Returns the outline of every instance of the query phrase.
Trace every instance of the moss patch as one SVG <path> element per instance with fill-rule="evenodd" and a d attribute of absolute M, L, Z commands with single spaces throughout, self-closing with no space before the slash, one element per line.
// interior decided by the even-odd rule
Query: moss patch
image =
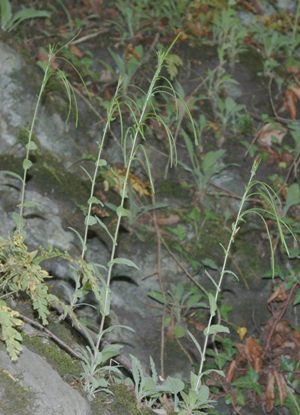
<path fill-rule="evenodd" d="M 27 415 L 31 413 L 34 406 L 35 399 L 34 394 L 31 390 L 23 387 L 21 383 L 18 379 L 14 379 L 7 370 L 0 369 L 0 403 L 1 413 L 7 415 Z"/>
<path fill-rule="evenodd" d="M 144 408 L 139 409 L 137 406 L 134 394 L 124 385 L 120 384 L 112 385 L 111 390 L 113 392 L 114 396 L 110 398 L 104 397 L 100 395 L 93 400 L 91 404 L 93 410 L 93 414 L 96 415 L 114 414 L 115 415 L 153 415 L 153 413 L 150 409 Z"/>
<path fill-rule="evenodd" d="M 45 358 L 50 365 L 59 373 L 61 377 L 67 380 L 70 380 L 80 375 L 80 365 L 78 361 L 72 358 L 52 341 L 50 340 L 45 341 L 45 338 L 37 336 L 32 336 L 24 335 L 24 342 L 29 349 L 35 352 Z"/>

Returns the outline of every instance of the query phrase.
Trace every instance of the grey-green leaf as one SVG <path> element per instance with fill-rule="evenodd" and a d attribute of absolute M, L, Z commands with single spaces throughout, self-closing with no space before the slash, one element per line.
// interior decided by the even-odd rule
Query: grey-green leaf
<path fill-rule="evenodd" d="M 116 258 L 114 259 L 108 263 L 108 266 L 120 264 L 118 265 L 125 265 L 136 269 L 139 270 L 139 267 L 132 261 L 126 258 Z"/>
<path fill-rule="evenodd" d="M 207 330 L 207 327 L 204 331 L 204 336 L 211 335 L 219 333 L 230 333 L 228 327 L 222 325 L 216 324 L 209 326 L 209 330 Z"/>
<path fill-rule="evenodd" d="M 32 165 L 32 162 L 28 159 L 24 159 L 23 162 L 23 169 L 26 170 L 30 169 Z"/>

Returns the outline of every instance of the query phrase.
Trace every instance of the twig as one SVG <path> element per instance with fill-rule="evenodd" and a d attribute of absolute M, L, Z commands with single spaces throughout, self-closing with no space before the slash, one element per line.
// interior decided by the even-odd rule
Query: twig
<path fill-rule="evenodd" d="M 152 216 L 153 216 L 153 221 L 157 239 L 157 252 L 156 273 L 158 277 L 161 292 L 164 298 L 163 311 L 161 323 L 161 333 L 160 356 L 160 367 L 161 375 L 164 379 L 165 375 L 164 364 L 165 340 L 165 329 L 164 325 L 166 313 L 166 294 L 164 284 L 162 279 L 161 270 L 161 235 L 159 227 L 157 221 L 157 215 L 154 209 Z M 152 203 L 154 207 L 156 203 L 155 196 L 152 192 Z"/>
<path fill-rule="evenodd" d="M 75 351 L 67 344 L 63 341 L 51 331 L 38 322 L 20 313 L 19 312 L 19 317 L 25 322 L 43 332 L 48 336 L 57 344 L 64 350 L 73 357 L 77 358 L 77 359 L 81 360 L 81 358 L 79 354 Z"/>
<path fill-rule="evenodd" d="M 271 339 L 278 323 L 282 318 L 286 312 L 289 305 L 291 303 L 297 287 L 300 285 L 297 281 L 292 287 L 290 290 L 289 294 L 281 310 L 276 317 L 273 322 L 272 326 L 266 339 L 266 342 L 263 355 L 265 355 L 269 350 L 271 346 Z"/>
<path fill-rule="evenodd" d="M 108 28 L 103 28 L 97 31 L 86 35 L 81 37 L 81 38 L 75 40 L 69 43 L 72 45 L 76 45 L 84 42 L 88 40 L 96 37 L 102 34 L 109 32 L 110 29 Z"/>

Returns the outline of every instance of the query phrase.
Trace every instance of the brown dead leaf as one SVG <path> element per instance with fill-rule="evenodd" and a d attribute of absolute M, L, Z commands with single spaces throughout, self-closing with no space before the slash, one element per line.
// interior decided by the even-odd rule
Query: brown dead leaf
<path fill-rule="evenodd" d="M 292 87 L 288 89 L 295 95 L 298 100 L 300 100 L 300 87 Z"/>
<path fill-rule="evenodd" d="M 278 390 L 280 402 L 281 406 L 283 406 L 288 394 L 287 391 L 287 385 L 283 375 L 277 371 L 275 369 L 274 374 Z"/>
<path fill-rule="evenodd" d="M 49 56 L 47 52 L 43 49 L 40 49 L 37 55 L 36 56 L 37 61 L 44 62 L 48 62 Z M 52 69 L 57 70 L 59 66 L 54 56 L 51 61 L 51 65 Z"/>
<path fill-rule="evenodd" d="M 298 86 L 294 86 L 286 89 L 284 93 L 284 102 L 282 106 L 279 110 L 279 112 L 287 111 L 292 119 L 295 120 L 297 116 L 297 108 L 296 106 L 298 101 L 300 101 L 300 87 Z"/>
<path fill-rule="evenodd" d="M 268 299 L 268 304 L 269 304 L 274 301 L 278 302 L 282 302 L 286 300 L 288 296 L 283 285 L 280 285 L 270 296 Z"/>
<path fill-rule="evenodd" d="M 258 343 L 256 339 L 252 337 L 250 337 L 246 339 L 245 344 L 245 353 L 248 361 L 257 373 L 261 372 L 262 366 L 262 355 L 263 353 L 262 346 Z"/>
<path fill-rule="evenodd" d="M 106 209 L 101 208 L 97 206 L 93 206 L 91 210 L 92 214 L 100 218 L 106 218 L 110 216 L 110 215 Z"/>
<path fill-rule="evenodd" d="M 291 334 L 293 329 L 292 328 L 290 322 L 287 320 L 282 319 L 281 321 L 280 319 L 276 325 L 275 332 L 279 334 L 283 337 L 285 337 Z"/>
<path fill-rule="evenodd" d="M 126 61 L 128 61 L 132 58 L 134 57 L 136 60 L 140 61 L 141 57 L 139 53 L 138 53 L 136 49 L 133 45 L 134 44 L 129 43 L 126 48 L 125 53 L 125 57 Z"/>
<path fill-rule="evenodd" d="M 157 216 L 156 220 L 158 225 L 172 225 L 176 224 L 180 221 L 180 217 L 179 216 L 175 214 L 172 214 L 168 216 Z"/>
<path fill-rule="evenodd" d="M 80 49 L 80 48 L 75 45 L 71 44 L 69 47 L 70 52 L 75 56 L 79 58 L 82 58 L 84 56 L 84 52 L 81 50 Z"/>
<path fill-rule="evenodd" d="M 275 394 L 274 390 L 275 378 L 274 374 L 272 370 L 271 369 L 268 373 L 267 382 L 264 399 L 266 413 L 267 411 L 268 413 L 272 411 L 274 406 Z"/>
<path fill-rule="evenodd" d="M 284 105 L 286 110 L 289 112 L 291 119 L 295 120 L 297 115 L 297 111 L 296 106 L 297 98 L 291 89 L 287 89 L 285 92 L 285 100 Z"/>
<path fill-rule="evenodd" d="M 231 383 L 233 380 L 235 375 L 237 364 L 236 365 L 236 360 L 231 361 L 231 362 L 227 371 L 226 377 L 226 381 L 229 383 Z"/>
<path fill-rule="evenodd" d="M 187 21 L 186 26 L 190 33 L 194 36 L 198 37 L 202 37 L 204 34 L 204 30 L 203 25 L 201 25 L 200 21 Z"/>
<path fill-rule="evenodd" d="M 258 144 L 264 147 L 271 147 L 274 142 L 280 145 L 281 144 L 283 139 L 287 132 L 287 129 L 280 124 L 278 123 L 267 123 L 257 132 L 256 137 Z"/>

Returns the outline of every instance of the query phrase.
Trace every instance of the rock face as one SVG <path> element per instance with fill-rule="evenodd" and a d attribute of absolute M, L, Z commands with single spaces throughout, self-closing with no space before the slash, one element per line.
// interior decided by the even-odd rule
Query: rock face
<path fill-rule="evenodd" d="M 80 393 L 67 384 L 63 380 L 58 374 L 45 360 L 35 353 L 24 347 L 21 355 L 17 362 L 13 363 L 9 358 L 5 351 L 0 351 L 0 415 L 87 415 L 91 414 L 89 406 L 85 399 L 80 394 Z M 14 383 L 15 389 L 14 395 L 12 392 L 12 386 Z"/>

